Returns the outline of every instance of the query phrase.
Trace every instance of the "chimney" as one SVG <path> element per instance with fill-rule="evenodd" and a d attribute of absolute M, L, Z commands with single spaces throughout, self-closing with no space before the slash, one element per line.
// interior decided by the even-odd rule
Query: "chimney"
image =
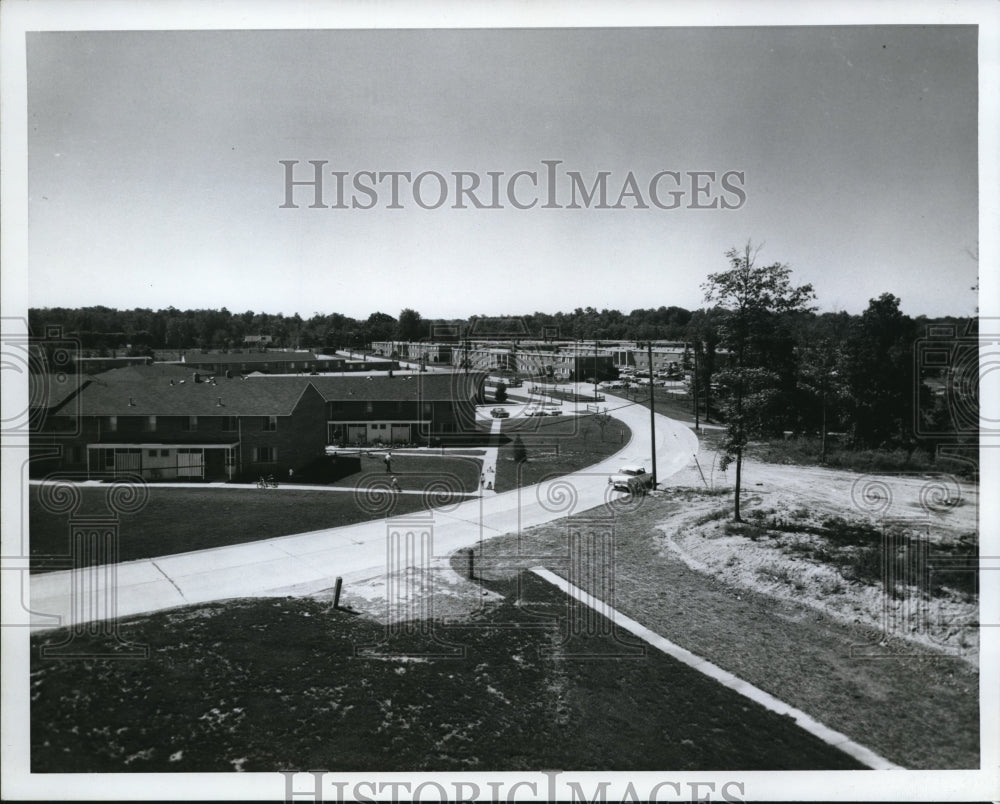
<path fill-rule="evenodd" d="M 221 396 L 217 398 L 217 401 L 216 406 L 223 406 L 223 404 Z"/>
<path fill-rule="evenodd" d="M 129 397 L 129 401 L 128 405 L 131 406 L 135 406 L 135 402 L 133 397 Z"/>

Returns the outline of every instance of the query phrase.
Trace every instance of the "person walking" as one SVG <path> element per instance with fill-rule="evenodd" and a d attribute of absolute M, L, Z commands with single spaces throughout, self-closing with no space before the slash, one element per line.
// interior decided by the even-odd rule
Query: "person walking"
<path fill-rule="evenodd" d="M 392 476 L 391 481 L 391 486 L 392 490 L 396 493 L 400 493 L 401 489 L 398 483 L 396 476 Z"/>
<path fill-rule="evenodd" d="M 391 452 L 386 452 L 384 459 L 386 469 L 386 473 L 391 473 Z"/>

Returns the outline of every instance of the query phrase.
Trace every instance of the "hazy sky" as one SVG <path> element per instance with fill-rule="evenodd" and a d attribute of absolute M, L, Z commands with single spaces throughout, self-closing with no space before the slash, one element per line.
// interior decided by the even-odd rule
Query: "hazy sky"
<path fill-rule="evenodd" d="M 28 34 L 29 299 L 31 306 L 208 307 L 303 314 L 334 311 L 356 316 L 411 307 L 428 317 L 600 308 L 702 307 L 705 276 L 725 268 L 724 251 L 749 239 L 766 243 L 759 259 L 789 263 L 795 281 L 814 284 L 820 308 L 858 312 L 883 291 L 895 293 L 909 314 L 971 314 L 977 265 L 966 251 L 977 244 L 977 35 L 974 26 L 679 28 L 468 30 L 45 32 Z M 536 208 L 515 210 L 501 190 L 502 209 L 454 209 L 453 171 L 504 173 L 500 187 L 517 171 L 545 171 L 542 160 L 560 160 L 562 204 L 568 203 L 569 171 L 578 171 L 589 187 L 600 171 L 608 171 L 609 204 L 614 204 L 630 170 L 648 205 L 648 183 L 659 171 L 741 171 L 745 202 L 736 209 L 688 209 L 690 190 L 678 209 L 637 209 L 631 196 L 621 209 L 543 209 L 545 190 L 533 190 L 522 176 L 519 193 Z M 347 205 L 352 177 L 360 171 L 436 171 L 453 183 L 439 209 L 421 209 L 404 180 L 398 209 L 388 209 L 388 182 L 378 184 L 379 202 L 371 209 L 313 209 L 310 188 L 295 188 L 296 209 L 285 209 L 284 160 L 298 160 L 296 179 L 312 177 L 308 160 L 327 160 L 324 202 L 336 203 L 332 171 L 347 172 Z M 437 182 L 422 183 L 423 198 L 436 200 Z"/>

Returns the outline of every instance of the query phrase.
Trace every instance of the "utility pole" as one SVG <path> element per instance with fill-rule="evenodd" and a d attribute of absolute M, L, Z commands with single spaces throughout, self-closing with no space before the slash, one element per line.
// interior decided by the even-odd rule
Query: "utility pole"
<path fill-rule="evenodd" d="M 650 391 L 650 413 L 651 435 L 651 463 L 653 484 L 652 488 L 655 489 L 657 485 L 656 452 L 655 421 L 654 398 L 654 386 L 652 380 L 652 365 L 653 361 L 652 354 L 652 341 L 648 341 L 648 354 L 650 370 L 650 381 L 649 385 Z"/>
<path fill-rule="evenodd" d="M 695 424 L 695 430 L 699 431 L 699 415 L 700 411 L 698 385 L 698 349 L 694 349 L 694 364 L 693 387 L 694 402 Z"/>
<path fill-rule="evenodd" d="M 599 342 L 595 339 L 594 348 L 594 398 L 596 403 L 598 399 L 598 370 L 597 366 L 598 362 L 598 346 Z"/>

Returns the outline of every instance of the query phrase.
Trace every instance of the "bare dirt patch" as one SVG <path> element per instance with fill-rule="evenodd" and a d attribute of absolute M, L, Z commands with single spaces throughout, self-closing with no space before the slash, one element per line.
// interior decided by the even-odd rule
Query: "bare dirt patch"
<path fill-rule="evenodd" d="M 839 620 L 863 626 L 880 636 L 875 642 L 888 652 L 904 651 L 909 643 L 978 664 L 977 514 L 978 486 L 949 477 L 929 474 L 864 475 L 815 467 L 787 467 L 748 461 L 744 466 L 743 525 L 732 522 L 732 494 L 701 499 L 692 491 L 684 508 L 660 523 L 661 549 L 669 550 L 692 568 L 708 573 L 731 585 L 807 605 Z M 725 491 L 728 478 L 715 473 L 716 491 Z M 689 471 L 686 477 L 672 478 L 672 483 L 691 479 Z"/>
<path fill-rule="evenodd" d="M 66 662 L 41 660 L 36 649 L 32 665 L 32 770 L 36 772 L 164 772 L 273 771 L 284 768 L 322 768 L 332 771 L 490 771 L 562 768 L 569 770 L 857 769 L 858 762 L 798 728 L 791 719 L 775 714 L 664 655 L 630 644 L 631 658 L 622 658 L 620 641 L 579 638 L 564 627 L 567 598 L 552 586 L 529 574 L 491 585 L 494 600 L 451 626 L 419 619 L 392 630 L 370 619 L 332 610 L 328 602 L 312 599 L 237 600 L 135 618 L 122 625 L 127 638 L 150 645 L 150 661 L 95 658 Z M 66 635 L 56 632 L 33 637 L 33 647 L 59 642 Z M 86 635 L 77 646 L 109 647 Z"/>

